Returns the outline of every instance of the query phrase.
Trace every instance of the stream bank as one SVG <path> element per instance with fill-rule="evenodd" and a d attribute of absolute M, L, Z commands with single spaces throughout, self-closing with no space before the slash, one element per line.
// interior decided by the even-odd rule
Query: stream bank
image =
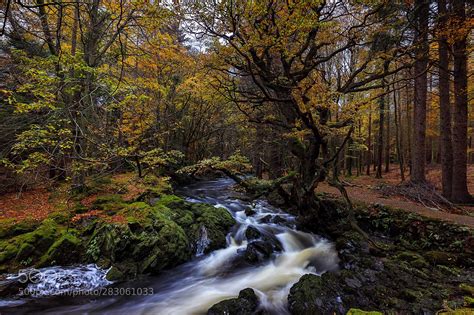
<path fill-rule="evenodd" d="M 44 231 L 53 231 L 53 236 L 46 238 L 50 244 L 32 243 L 34 258 L 29 262 L 34 266 L 50 266 L 57 261 L 43 258 L 61 248 L 65 251 L 57 257 L 67 263 L 92 262 L 109 269 L 106 277 L 115 283 L 105 283 L 109 288 L 152 288 L 153 295 L 142 296 L 82 296 L 57 298 L 47 295 L 35 297 L 14 297 L 13 305 L 1 300 L 0 311 L 33 312 L 44 310 L 54 314 L 78 313 L 103 314 L 129 313 L 134 314 L 295 314 L 365 314 L 359 310 L 398 314 L 431 314 L 444 309 L 471 312 L 473 288 L 473 231 L 465 227 L 412 215 L 379 205 L 357 207 L 356 214 L 360 226 L 369 234 L 377 246 L 371 245 L 348 227 L 344 203 L 334 199 L 322 198 L 322 210 L 318 218 L 307 217 L 299 219 L 261 200 L 252 201 L 232 189 L 233 182 L 227 178 L 193 184 L 178 191 L 181 197 L 170 195 L 170 191 L 157 195 L 143 194 L 128 200 L 118 195 L 101 196 L 94 199 L 85 212 L 78 207 L 79 212 L 68 218 L 55 215 L 28 231 L 9 228 L 1 240 L 17 251 L 3 266 L 8 270 L 22 266 L 18 253 L 24 240 L 41 240 Z M 53 271 L 61 275 L 61 282 L 66 277 L 77 279 L 81 285 L 95 278 L 98 285 L 104 285 L 105 273 L 88 266 L 68 271 L 58 267 L 47 267 L 44 272 Z M 53 246 L 60 239 L 65 245 Z"/>
<path fill-rule="evenodd" d="M 474 305 L 474 233 L 471 228 L 428 218 L 379 205 L 360 205 L 355 208 L 358 224 L 368 233 L 374 244 L 368 242 L 357 233 L 351 231 L 345 218 L 344 203 L 338 200 L 325 197 L 322 203 L 322 211 L 319 220 L 333 223 L 329 225 L 318 225 L 314 218 L 308 217 L 301 220 L 303 226 L 307 229 L 331 238 L 335 242 L 340 260 L 340 270 L 336 272 L 326 273 L 319 277 L 305 275 L 292 287 L 288 298 L 290 311 L 294 314 L 343 314 L 351 308 L 380 311 L 387 314 L 434 314 L 438 311 L 455 314 L 472 314 Z"/>

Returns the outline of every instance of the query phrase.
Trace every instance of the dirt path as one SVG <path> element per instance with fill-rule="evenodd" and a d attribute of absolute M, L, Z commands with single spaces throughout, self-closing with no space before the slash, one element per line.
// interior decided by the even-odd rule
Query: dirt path
<path fill-rule="evenodd" d="M 391 197 L 386 197 L 372 188 L 382 184 L 395 185 L 400 182 L 398 171 L 395 166 L 390 173 L 384 175 L 384 179 L 378 179 L 368 176 L 362 176 L 350 179 L 344 179 L 355 186 L 347 186 L 346 189 L 351 199 L 355 202 L 369 204 L 380 204 L 404 210 L 408 212 L 413 212 L 431 218 L 449 221 L 474 228 L 474 207 L 463 207 L 464 211 L 471 215 L 463 215 L 426 207 L 420 203 L 405 199 L 401 196 Z M 341 193 L 335 188 L 330 186 L 326 183 L 322 183 L 318 187 L 317 191 L 327 193 L 339 197 Z M 474 193 L 474 167 L 470 166 L 469 171 L 470 175 L 468 179 L 471 193 Z M 432 168 L 427 176 L 430 181 L 434 183 L 438 183 L 438 170 Z"/>

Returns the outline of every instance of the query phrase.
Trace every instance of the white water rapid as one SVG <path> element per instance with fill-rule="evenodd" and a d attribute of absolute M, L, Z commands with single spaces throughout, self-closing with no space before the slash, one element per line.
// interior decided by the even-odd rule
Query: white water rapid
<path fill-rule="evenodd" d="M 204 202 L 226 208 L 233 216 L 237 223 L 227 237 L 227 247 L 207 254 L 203 254 L 208 242 L 206 229 L 201 230 L 202 241 L 198 243 L 196 259 L 166 272 L 161 276 L 120 284 L 121 287 L 152 287 L 154 294 L 145 296 L 115 296 L 86 299 L 82 296 L 80 302 L 71 298 L 61 301 L 55 299 L 33 300 L 38 305 L 42 305 L 49 313 L 66 314 L 150 314 L 173 315 L 204 314 L 214 304 L 225 299 L 236 297 L 242 289 L 253 288 L 261 301 L 261 308 L 273 314 L 287 314 L 287 296 L 291 287 L 302 275 L 310 273 L 319 274 L 336 269 L 338 264 L 338 258 L 333 244 L 322 238 L 296 229 L 294 217 L 270 205 L 266 201 L 260 200 L 252 204 L 237 198 L 230 188 L 233 183 L 229 178 L 198 183 L 187 187 L 180 191 L 190 202 Z M 257 230 L 261 238 L 274 243 L 279 250 L 255 264 L 250 264 L 243 259 L 246 247 L 256 240 L 246 240 L 246 230 L 250 227 Z M 250 207 L 253 211 L 244 211 Z M 35 310 L 31 306 L 26 310 Z"/>

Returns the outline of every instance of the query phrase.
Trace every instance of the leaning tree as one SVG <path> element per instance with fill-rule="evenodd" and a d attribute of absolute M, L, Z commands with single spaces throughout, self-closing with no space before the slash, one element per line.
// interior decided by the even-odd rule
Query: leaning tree
<path fill-rule="evenodd" d="M 398 62 L 396 66 L 383 66 L 395 59 L 401 60 L 408 52 L 409 43 L 404 42 L 406 27 L 400 10 L 402 6 L 392 1 L 324 1 L 318 0 L 284 1 L 277 0 L 245 1 L 225 0 L 221 1 L 206 0 L 194 2 L 188 16 L 194 32 L 209 40 L 211 50 L 215 50 L 217 59 L 211 66 L 227 75 L 218 76 L 221 80 L 220 91 L 224 90 L 251 122 L 273 126 L 285 138 L 294 160 L 291 189 L 278 189 L 285 199 L 298 207 L 302 214 L 318 209 L 317 200 L 314 192 L 320 182 L 324 181 L 342 149 L 350 137 L 353 129 L 353 118 L 359 106 L 368 101 L 368 90 L 382 88 L 382 79 L 409 65 Z M 337 148 L 330 151 L 328 138 L 336 133 L 341 139 Z M 353 100 L 343 113 L 338 112 L 343 99 Z M 350 92 L 367 97 L 346 97 Z M 338 115 L 338 120 L 330 119 L 333 114 Z M 343 193 L 344 187 L 337 185 Z"/>

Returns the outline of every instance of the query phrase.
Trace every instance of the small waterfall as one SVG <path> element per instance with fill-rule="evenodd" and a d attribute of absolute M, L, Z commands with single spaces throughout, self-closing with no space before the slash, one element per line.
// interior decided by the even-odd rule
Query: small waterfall
<path fill-rule="evenodd" d="M 199 232 L 199 236 L 197 241 L 196 244 L 196 256 L 199 256 L 203 255 L 206 249 L 209 245 L 211 241 L 210 241 L 206 227 L 203 225 L 201 225 Z"/>
<path fill-rule="evenodd" d="M 146 296 L 117 296 L 112 299 L 104 297 L 98 297 L 93 300 L 77 300 L 73 306 L 70 301 L 52 300 L 48 308 L 37 308 L 42 311 L 49 310 L 55 314 L 76 313 L 85 314 L 170 314 L 175 315 L 204 314 L 214 304 L 220 301 L 238 296 L 239 291 L 249 287 L 254 289 L 259 298 L 262 307 L 270 314 L 288 314 L 287 305 L 287 298 L 290 288 L 302 275 L 310 273 L 319 275 L 338 268 L 338 256 L 333 244 L 323 238 L 297 230 L 295 226 L 295 217 L 286 213 L 262 200 L 251 203 L 237 199 L 234 192 L 229 188 L 234 184 L 231 179 L 219 179 L 189 186 L 181 192 L 192 202 L 203 202 L 227 209 L 238 222 L 227 236 L 227 247 L 209 253 L 205 253 L 210 243 L 208 232 L 205 226 L 200 226 L 195 247 L 196 259 L 153 278 L 120 284 L 126 287 L 131 286 L 153 287 L 154 294 Z M 110 284 L 105 278 L 106 271 L 91 265 L 72 268 L 53 267 L 44 269 L 44 278 L 38 283 L 28 285 L 39 293 L 35 296 L 53 295 L 64 290 L 90 290 Z M 257 262 L 245 261 L 245 253 L 251 245 L 266 243 L 274 251 Z M 248 227 L 252 227 L 252 233 L 247 233 Z M 258 245 L 250 248 L 258 250 Z M 248 207 L 253 211 L 245 211 Z"/>

